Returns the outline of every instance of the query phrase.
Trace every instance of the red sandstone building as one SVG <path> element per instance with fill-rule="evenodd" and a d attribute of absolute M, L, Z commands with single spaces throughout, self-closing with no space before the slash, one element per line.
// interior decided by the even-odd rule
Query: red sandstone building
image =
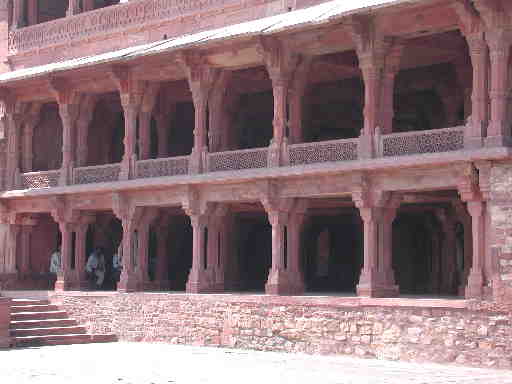
<path fill-rule="evenodd" d="M 257 292 L 292 295 L 320 292 L 388 298 L 406 294 L 466 298 L 502 302 L 512 298 L 512 191 L 510 79 L 510 49 L 512 42 L 512 2 L 505 0 L 399 0 L 323 1 L 307 0 L 223 0 L 215 1 L 133 0 L 125 2 L 102 0 L 0 0 L 1 67 L 0 95 L 3 102 L 2 191 L 0 202 L 3 222 L 0 255 L 0 285 L 5 289 L 76 291 L 87 287 L 84 266 L 93 246 L 105 247 L 108 265 L 119 244 L 123 245 L 124 267 L 119 284 L 107 279 L 104 288 L 118 291 Z M 62 244 L 62 269 L 56 280 L 48 273 L 50 254 Z"/>

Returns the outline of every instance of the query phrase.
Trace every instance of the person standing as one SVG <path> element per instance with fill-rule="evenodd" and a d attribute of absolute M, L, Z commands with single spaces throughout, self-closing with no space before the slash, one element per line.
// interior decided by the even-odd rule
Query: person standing
<path fill-rule="evenodd" d="M 50 258 L 50 264 L 49 269 L 51 274 L 56 274 L 59 272 L 61 265 L 61 250 L 60 245 L 52 254 Z"/>
<path fill-rule="evenodd" d="M 105 258 L 101 247 L 96 247 L 89 257 L 86 266 L 86 271 L 95 281 L 94 283 L 96 288 L 98 289 L 102 286 L 104 281 L 106 268 L 105 263 Z"/>

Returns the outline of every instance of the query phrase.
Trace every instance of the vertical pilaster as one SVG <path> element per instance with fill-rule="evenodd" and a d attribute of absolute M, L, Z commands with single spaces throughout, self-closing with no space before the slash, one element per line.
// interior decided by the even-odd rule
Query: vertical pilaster
<path fill-rule="evenodd" d="M 33 230 L 33 225 L 23 225 L 20 231 L 20 251 L 19 274 L 21 279 L 29 277 L 31 273 L 30 250 L 32 230 Z"/>
<path fill-rule="evenodd" d="M 186 74 L 191 91 L 194 105 L 195 114 L 194 145 L 189 162 L 189 172 L 193 174 L 201 173 L 205 171 L 205 160 L 208 150 L 207 135 L 208 113 L 208 104 L 211 91 L 214 84 L 218 76 L 218 71 L 210 66 L 205 57 L 198 54 L 193 54 L 189 55 L 183 55 L 179 57 L 179 62 Z"/>
<path fill-rule="evenodd" d="M 138 249 L 137 255 L 138 261 L 137 265 L 138 279 L 140 283 L 139 291 L 143 291 L 149 284 L 149 236 L 150 224 L 148 220 L 143 220 L 137 228 L 138 240 Z"/>
<path fill-rule="evenodd" d="M 304 115 L 303 111 L 305 103 L 304 102 L 304 98 L 306 93 L 308 76 L 311 68 L 312 58 L 310 57 L 303 57 L 294 74 L 290 89 L 289 90 L 289 144 L 303 143 L 304 139 L 303 124 Z"/>
<path fill-rule="evenodd" d="M 139 142 L 140 154 L 139 158 L 142 160 L 149 159 L 151 155 L 151 122 L 152 114 L 149 112 L 141 111 L 139 114 Z"/>
<path fill-rule="evenodd" d="M 62 122 L 63 130 L 62 157 L 62 162 L 60 180 L 60 185 L 68 185 L 71 181 L 72 169 L 74 165 L 74 154 L 75 152 L 73 147 L 74 139 L 75 124 L 77 113 L 77 105 L 71 104 L 59 104 L 59 111 Z"/>
<path fill-rule="evenodd" d="M 359 296 L 382 297 L 397 296 L 398 288 L 395 284 L 394 275 L 392 267 L 392 226 L 400 200 L 395 196 L 387 192 L 372 190 L 365 181 L 362 186 L 354 190 L 352 196 L 363 222 L 363 267 L 360 275 L 360 279 L 356 289 Z"/>
<path fill-rule="evenodd" d="M 123 144 L 124 144 L 124 152 L 122 162 L 122 171 L 120 177 L 120 179 L 126 180 L 133 177 L 133 169 L 132 165 L 136 158 L 136 134 L 137 118 L 139 106 L 135 103 L 127 102 L 126 100 L 122 105 L 124 114 L 125 132 Z"/>
<path fill-rule="evenodd" d="M 6 110 L 5 120 L 7 132 L 7 145 L 6 168 L 6 188 L 7 190 L 16 188 L 16 175 L 19 171 L 19 158 L 20 136 L 20 119 L 14 110 L 15 106 L 8 103 Z"/>
<path fill-rule="evenodd" d="M 12 28 L 15 29 L 21 28 L 25 26 L 25 17 L 24 19 L 25 11 L 25 4 L 26 6 L 25 0 L 13 0 L 13 13 Z"/>
<path fill-rule="evenodd" d="M 17 260 L 19 249 L 18 251 L 18 246 L 21 227 L 18 223 L 14 223 L 12 222 L 9 226 L 8 237 L 7 252 L 4 270 L 6 274 L 13 274 L 17 273 Z"/>
<path fill-rule="evenodd" d="M 55 291 L 63 291 L 71 289 L 72 284 L 72 275 L 71 260 L 73 253 L 72 240 L 73 230 L 73 226 L 71 223 L 63 221 L 58 222 L 62 241 L 61 246 L 61 268 L 57 275 L 57 279 L 55 285 Z"/>
<path fill-rule="evenodd" d="M 485 135 L 489 118 L 488 113 L 489 98 L 488 97 L 488 69 L 489 51 L 483 33 L 466 34 L 466 40 L 468 44 L 473 70 L 473 87 L 471 97 L 471 119 L 465 133 L 465 147 L 470 148 L 478 148 L 483 146 L 483 139 Z"/>
<path fill-rule="evenodd" d="M 206 247 L 207 243 L 206 241 L 209 216 L 203 214 L 191 213 L 189 215 L 193 231 L 193 255 L 192 266 L 186 286 L 187 293 L 200 293 L 205 291 L 203 290 L 208 288 L 205 271 L 207 267 L 207 252 Z"/>
<path fill-rule="evenodd" d="M 467 204 L 469 213 L 471 216 L 472 229 L 473 247 L 473 255 L 472 266 L 469 275 L 465 295 L 466 293 L 466 298 L 477 298 L 481 299 L 483 295 L 484 279 L 485 242 L 485 235 L 486 231 L 485 226 L 485 202 L 481 201 L 469 201 Z"/>
<path fill-rule="evenodd" d="M 68 0 L 68 6 L 66 15 L 68 16 L 72 16 L 77 14 L 80 13 L 80 4 L 79 0 Z"/>
<path fill-rule="evenodd" d="M 22 149 L 23 147 L 22 156 L 22 166 L 23 172 L 31 172 L 33 165 L 33 136 L 34 128 L 36 123 L 33 121 L 29 121 L 24 124 L 23 131 L 23 140 Z"/>
<path fill-rule="evenodd" d="M 140 286 L 138 276 L 135 269 L 137 263 L 135 259 L 138 253 L 138 246 L 137 242 L 138 233 L 136 233 L 137 227 L 143 213 L 143 208 L 134 206 L 132 202 L 125 195 L 118 193 L 112 193 L 112 208 L 115 215 L 121 221 L 123 230 L 122 244 L 123 264 L 123 268 L 117 288 L 118 292 L 130 292 L 138 290 Z"/>
<path fill-rule="evenodd" d="M 157 144 L 158 146 L 157 150 L 159 158 L 165 158 L 169 156 L 169 147 L 168 149 L 169 141 L 169 133 L 170 133 L 169 129 L 171 118 L 170 113 L 161 112 L 156 114 L 155 117 L 157 130 L 158 142 Z"/>
<path fill-rule="evenodd" d="M 511 144 L 509 115 L 507 109 L 509 97 L 509 66 L 510 50 L 512 39 L 509 32 L 501 29 L 496 31 L 490 31 L 486 33 L 486 39 L 489 46 L 491 69 L 491 84 L 490 88 L 491 108 L 490 122 L 487 132 L 486 146 L 507 146 Z"/>
<path fill-rule="evenodd" d="M 287 129 L 288 119 L 287 112 L 290 84 L 299 61 L 299 56 L 290 50 L 284 43 L 277 39 L 273 38 L 265 38 L 260 40 L 260 52 L 264 61 L 272 83 L 274 112 L 273 119 L 273 137 L 270 144 L 268 158 L 268 166 L 273 167 L 283 165 L 286 161 L 285 155 L 288 135 Z"/>

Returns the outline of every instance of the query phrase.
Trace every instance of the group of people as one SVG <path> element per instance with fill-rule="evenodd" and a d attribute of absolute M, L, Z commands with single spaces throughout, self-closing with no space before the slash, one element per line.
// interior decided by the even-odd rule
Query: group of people
<path fill-rule="evenodd" d="M 103 286 L 107 272 L 107 266 L 105 258 L 104 248 L 99 246 L 94 248 L 94 249 L 88 258 L 85 266 L 85 270 L 88 279 L 95 288 L 99 289 Z M 119 281 L 123 266 L 122 261 L 122 246 L 120 245 L 112 258 L 112 277 L 115 282 Z M 49 266 L 50 273 L 57 274 L 61 269 L 61 249 L 60 246 L 52 254 L 50 258 L 50 268 Z"/>

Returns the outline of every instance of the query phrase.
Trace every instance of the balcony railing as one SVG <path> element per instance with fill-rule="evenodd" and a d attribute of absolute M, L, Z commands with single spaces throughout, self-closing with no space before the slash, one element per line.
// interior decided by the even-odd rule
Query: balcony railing
<path fill-rule="evenodd" d="M 383 157 L 399 156 L 416 154 L 435 153 L 460 150 L 464 148 L 464 127 L 454 127 L 450 128 L 390 134 L 381 136 L 381 153 Z"/>
<path fill-rule="evenodd" d="M 99 9 L 68 17 L 58 19 L 12 31 L 9 37 L 9 53 L 17 53 L 55 44 L 65 43 L 75 39 L 90 37 L 96 34 L 103 34 L 126 28 L 137 26 L 150 22 L 159 22 L 186 15 L 190 13 L 207 11 L 216 8 L 239 4 L 239 0 L 137 0 L 126 3 Z"/>
<path fill-rule="evenodd" d="M 137 178 L 145 178 L 169 176 L 184 175 L 188 173 L 189 156 L 183 156 L 179 157 L 161 158 L 156 159 L 140 160 L 136 162 L 136 174 Z"/>
<path fill-rule="evenodd" d="M 462 150 L 464 146 L 464 127 L 449 128 L 423 131 L 409 132 L 375 136 L 378 157 L 387 157 L 444 152 Z M 359 138 L 296 144 L 287 146 L 288 160 L 287 164 L 291 166 L 298 166 L 310 164 L 329 162 L 338 162 L 358 160 L 359 156 Z M 268 147 L 210 153 L 206 153 L 206 172 L 236 171 L 268 168 Z M 168 177 L 188 174 L 190 156 L 180 156 L 136 161 L 134 178 Z M 86 184 L 106 182 L 114 182 L 119 180 L 122 166 L 118 163 L 95 166 L 81 167 L 73 169 L 72 184 Z M 18 174 L 18 186 L 27 189 L 46 188 L 59 186 L 60 170 Z"/>
<path fill-rule="evenodd" d="M 222 152 L 209 153 L 207 157 L 208 164 L 207 168 L 209 172 L 226 171 L 261 168 L 266 168 L 267 166 L 268 148 L 256 148 L 254 149 L 239 150 Z"/>
<path fill-rule="evenodd" d="M 26 189 L 37 189 L 54 187 L 58 186 L 59 182 L 60 174 L 60 170 L 52 170 L 50 171 L 44 171 L 24 173 L 20 174 L 20 183 L 21 188 Z"/>
<path fill-rule="evenodd" d="M 357 160 L 358 154 L 358 138 L 354 139 L 345 139 L 319 142 L 295 144 L 289 146 L 289 159 L 290 165 L 298 165 L 337 161 L 342 161 Z"/>
<path fill-rule="evenodd" d="M 91 166 L 75 168 L 73 172 L 73 184 L 85 184 L 118 181 L 121 168 L 121 164 L 105 164 L 107 165 Z"/>

